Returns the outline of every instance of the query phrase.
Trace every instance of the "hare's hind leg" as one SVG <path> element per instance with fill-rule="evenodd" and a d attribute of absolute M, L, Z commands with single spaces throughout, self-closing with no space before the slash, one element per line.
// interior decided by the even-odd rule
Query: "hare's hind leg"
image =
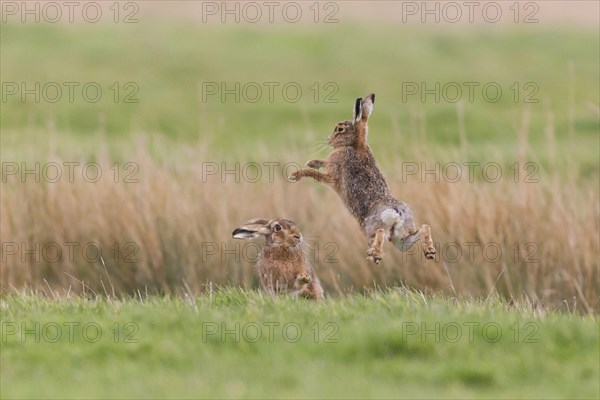
<path fill-rule="evenodd" d="M 310 299 L 319 300 L 324 299 L 324 291 L 318 279 L 314 279 L 312 283 L 308 285 L 308 288 L 310 292 Z"/>
<path fill-rule="evenodd" d="M 429 225 L 423 224 L 419 230 L 414 230 L 407 235 L 403 240 L 403 247 L 406 249 L 410 248 L 418 239 L 421 239 L 422 246 L 425 257 L 430 260 L 434 259 L 436 252 L 431 235 L 431 231 Z"/>
<path fill-rule="evenodd" d="M 271 278 L 270 274 L 266 273 L 268 272 L 260 271 L 259 274 L 260 285 L 261 289 L 271 297 L 275 296 L 276 292 L 276 289 Z"/>
<path fill-rule="evenodd" d="M 367 253 L 367 260 L 376 264 L 377 265 L 383 258 L 383 245 L 385 238 L 385 232 L 383 228 L 379 228 L 371 235 L 369 235 L 369 241 L 370 247 Z"/>
<path fill-rule="evenodd" d="M 424 254 L 427 259 L 432 260 L 434 259 L 436 252 L 433 241 L 431 235 L 431 230 L 429 225 L 423 224 L 420 230 L 422 232 L 421 236 L 421 240 Z"/>
<path fill-rule="evenodd" d="M 367 253 L 367 260 L 379 264 L 383 257 L 383 244 L 395 231 L 394 227 L 399 224 L 402 224 L 403 220 L 401 216 L 396 209 L 389 207 L 384 207 L 383 210 L 379 210 L 368 218 L 365 222 L 366 227 L 365 229 L 369 242 L 370 247 Z"/>
<path fill-rule="evenodd" d="M 280 272 L 276 269 L 271 266 L 267 267 L 261 266 L 258 270 L 259 274 L 259 278 L 261 289 L 272 297 L 276 296 L 287 291 L 288 286 L 284 276 L 283 278 Z"/>
<path fill-rule="evenodd" d="M 302 298 L 310 300 L 319 300 L 323 298 L 322 288 L 319 292 L 313 283 L 304 285 L 301 289 L 294 291 L 294 297 L 298 298 Z"/>

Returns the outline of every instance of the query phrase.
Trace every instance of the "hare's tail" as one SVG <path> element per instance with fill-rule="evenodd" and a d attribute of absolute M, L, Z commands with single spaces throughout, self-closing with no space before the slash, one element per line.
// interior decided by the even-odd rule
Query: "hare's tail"
<path fill-rule="evenodd" d="M 381 219 L 387 228 L 387 237 L 389 241 L 393 242 L 396 247 L 402 251 L 407 251 L 419 237 L 407 237 L 405 230 L 406 219 L 404 213 L 394 208 L 387 208 L 381 212 Z"/>
<path fill-rule="evenodd" d="M 396 210 L 392 208 L 387 208 L 381 212 L 381 219 L 384 224 L 391 230 L 398 224 L 402 222 L 400 213 Z"/>

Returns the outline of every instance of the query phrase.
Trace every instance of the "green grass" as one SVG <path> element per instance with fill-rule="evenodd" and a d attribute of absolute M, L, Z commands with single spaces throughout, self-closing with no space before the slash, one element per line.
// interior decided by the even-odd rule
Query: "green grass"
<path fill-rule="evenodd" d="M 599 397 L 599 318 L 537 311 L 527 306 L 511 306 L 495 300 L 477 301 L 423 295 L 402 289 L 393 289 L 319 303 L 267 298 L 259 293 L 229 289 L 193 299 L 154 297 L 113 301 L 76 298 L 52 300 L 33 294 L 7 294 L 0 304 L 2 324 L 1 398 L 174 398 L 195 397 L 306 398 L 594 398 Z M 102 330 L 102 336 L 95 344 L 83 339 L 81 327 L 93 322 Z M 23 326 L 32 329 L 39 322 L 40 342 L 36 343 L 34 334 L 21 335 Z M 56 335 L 52 323 L 61 325 L 63 336 L 55 343 L 48 343 Z M 238 332 L 239 341 L 231 334 L 222 337 L 222 326 Z M 69 339 L 67 323 L 76 323 L 73 340 Z M 299 340 L 293 343 L 297 325 L 302 331 Z M 261 328 L 262 335 L 255 343 L 256 325 Z M 286 341 L 282 327 L 290 324 Z M 269 334 L 267 323 L 274 323 L 273 334 Z M 455 341 L 457 325 L 463 332 Z M 92 340 L 96 331 L 89 329 L 88 336 Z M 469 338 L 469 324 L 475 324 Z M 209 326 L 219 331 L 209 334 Z M 15 326 L 18 333 L 8 334 Z M 496 341 L 498 326 L 502 332 Z M 120 333 L 115 337 L 115 323 Z M 424 328 L 431 331 L 423 336 Z"/>
<path fill-rule="evenodd" d="M 178 21 L 146 19 L 135 25 L 40 25 L 1 24 L 2 82 L 99 82 L 104 92 L 102 100 L 93 104 L 82 101 L 78 91 L 74 103 L 22 102 L 15 96 L 1 102 L 2 160 L 17 162 L 55 157 L 91 161 L 105 149 L 120 162 L 136 160 L 136 149 L 143 145 L 158 159 L 191 166 L 200 146 L 216 161 L 304 161 L 316 156 L 316 142 L 325 139 L 339 120 L 349 118 L 354 99 L 371 91 L 378 93 L 368 139 L 387 176 L 392 176 L 399 161 L 435 162 L 498 161 L 507 168 L 520 158 L 519 132 L 524 112 L 529 112 L 526 160 L 540 163 L 542 182 L 557 176 L 581 183 L 582 191 L 597 189 L 600 166 L 598 157 L 600 88 L 599 43 L 597 29 L 537 26 L 533 29 L 448 29 L 348 22 L 326 26 L 211 26 Z M 509 305 L 497 300 L 481 301 L 428 296 L 402 289 L 331 299 L 319 304 L 267 298 L 258 293 L 229 289 L 210 296 L 183 299 L 154 296 L 120 300 L 88 299 L 74 296 L 51 300 L 34 293 L 1 295 L 0 398 L 196 398 L 201 397 L 306 398 L 599 398 L 600 317 L 578 315 L 569 303 L 572 313 L 547 312 L 528 305 Z M 498 103 L 483 102 L 479 92 L 474 103 L 464 102 L 467 154 L 461 152 L 457 104 L 410 99 L 402 102 L 402 82 L 474 82 L 498 82 L 505 92 Z M 202 103 L 201 82 L 298 82 L 305 92 L 299 103 L 288 103 L 278 94 L 274 102 L 221 102 L 216 96 Z M 134 81 L 139 86 L 138 103 L 113 102 L 109 85 Z M 256 342 L 220 337 L 222 325 L 233 330 L 237 323 L 250 329 L 258 324 L 264 335 Z M 538 103 L 513 102 L 509 86 L 533 81 L 539 88 Z M 93 323 L 100 327 L 103 336 L 95 343 L 84 340 L 80 327 Z M 284 339 L 281 328 L 290 322 L 301 327 L 303 336 L 296 343 Z M 328 82 L 337 84 L 336 103 L 323 103 L 323 85 Z M 556 154 L 551 153 L 546 128 L 551 115 Z M 502 333 L 497 343 L 485 338 L 482 328 L 488 324 L 491 337 L 498 326 Z M 32 333 L 22 337 L 22 327 L 32 329 L 39 322 L 40 343 Z M 61 327 L 62 336 L 55 344 L 44 339 L 53 338 L 53 323 Z M 321 101 L 315 102 L 310 88 L 316 81 L 321 87 Z M 78 323 L 71 341 L 66 323 Z M 461 338 L 452 342 L 455 324 L 461 328 Z M 266 323 L 277 324 L 270 342 Z M 306 154 L 299 160 L 286 159 L 287 154 Z M 208 327 L 216 326 L 220 332 L 206 336 Z M 422 338 L 423 327 L 433 331 Z"/>

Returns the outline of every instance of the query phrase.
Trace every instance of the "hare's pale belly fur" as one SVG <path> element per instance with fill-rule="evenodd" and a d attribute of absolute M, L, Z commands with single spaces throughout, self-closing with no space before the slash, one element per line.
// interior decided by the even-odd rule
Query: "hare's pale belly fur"
<path fill-rule="evenodd" d="M 375 159 L 369 148 L 365 151 L 359 151 L 350 147 L 334 149 L 325 166 L 328 174 L 334 178 L 332 184 L 352 214 L 359 222 L 367 236 L 371 236 L 377 229 L 384 228 L 386 239 L 392 241 L 400 250 L 406 250 L 411 246 L 406 246 L 403 242 L 404 238 L 415 232 L 415 226 L 412 212 L 406 203 L 397 200 L 390 194 L 388 186 L 383 176 L 377 167 Z M 374 166 L 366 169 L 365 165 Z"/>

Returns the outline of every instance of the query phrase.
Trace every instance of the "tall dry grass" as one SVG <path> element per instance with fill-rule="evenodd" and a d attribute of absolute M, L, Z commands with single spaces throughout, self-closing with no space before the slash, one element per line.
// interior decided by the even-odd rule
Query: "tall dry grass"
<path fill-rule="evenodd" d="M 383 264 L 377 267 L 365 261 L 366 239 L 335 193 L 310 179 L 291 184 L 284 179 L 281 166 L 275 168 L 272 183 L 263 164 L 263 178 L 254 183 L 246 181 L 241 171 L 239 183 L 232 174 L 203 176 L 208 163 L 222 161 L 203 146 L 169 145 L 146 138 L 136 142 L 133 152 L 108 151 L 108 141 L 99 143 L 91 158 L 101 166 L 104 176 L 96 183 L 87 182 L 76 173 L 73 183 L 64 178 L 55 183 L 33 181 L 33 176 L 9 175 L 2 184 L 1 209 L 2 260 L 0 274 L 3 289 L 31 287 L 47 290 L 86 291 L 117 296 L 147 291 L 196 293 L 205 290 L 207 283 L 256 287 L 252 259 L 257 247 L 231 238 L 232 229 L 252 217 L 287 217 L 297 221 L 311 246 L 307 249 L 330 296 L 367 287 L 403 284 L 423 290 L 438 290 L 454 295 L 486 297 L 498 294 L 506 298 L 565 309 L 596 313 L 600 310 L 598 278 L 599 234 L 599 192 L 595 183 L 582 185 L 557 171 L 539 175 L 539 183 L 514 182 L 513 175 L 507 175 L 508 162 L 503 164 L 505 177 L 495 184 L 478 178 L 475 182 L 421 179 L 414 175 L 402 183 L 402 160 L 382 160 L 393 193 L 411 205 L 418 223 L 430 223 L 438 251 L 435 262 L 425 260 L 417 243 L 412 254 L 402 253 L 388 244 Z M 310 158 L 309 151 L 278 153 L 274 160 L 265 149 L 251 161 L 303 162 Z M 42 158 L 44 162 L 91 161 L 66 157 L 53 145 Z M 138 164 L 137 183 L 124 183 L 123 163 L 128 160 Z M 115 183 L 113 171 L 108 168 L 116 160 L 121 160 L 119 182 Z M 425 146 L 414 149 L 412 160 L 424 159 Z M 24 159 L 41 159 L 31 148 L 22 154 Z M 86 258 L 82 251 L 85 243 L 93 243 Z M 96 258 L 95 246 L 102 248 L 102 260 Z M 228 169 L 238 157 L 229 153 Z M 61 248 L 62 256 L 56 260 L 56 247 Z M 465 155 L 451 154 L 457 162 Z M 72 259 L 68 253 L 70 245 L 74 250 Z M 33 249 L 37 259 L 25 250 Z M 526 148 L 518 157 L 526 158 Z M 521 146 L 527 146 L 526 136 Z"/>

